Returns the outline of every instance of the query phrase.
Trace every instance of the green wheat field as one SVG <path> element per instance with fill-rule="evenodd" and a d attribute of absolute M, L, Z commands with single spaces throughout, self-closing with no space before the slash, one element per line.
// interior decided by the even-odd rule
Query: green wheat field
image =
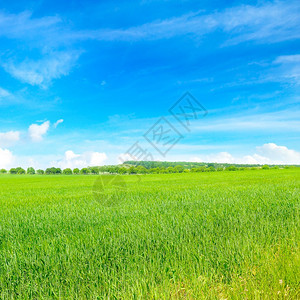
<path fill-rule="evenodd" d="M 299 299 L 300 264 L 299 259 L 299 202 L 300 168 L 291 169 L 243 171 L 146 175 L 121 175 L 127 186 L 114 193 L 114 188 L 108 188 L 102 193 L 95 192 L 98 188 L 94 183 L 100 177 L 89 175 L 68 176 L 60 175 L 0 175 L 0 299 L 216 299 Z"/>

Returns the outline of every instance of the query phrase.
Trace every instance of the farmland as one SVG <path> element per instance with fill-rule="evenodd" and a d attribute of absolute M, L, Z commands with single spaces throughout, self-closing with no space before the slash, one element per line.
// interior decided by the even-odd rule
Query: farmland
<path fill-rule="evenodd" d="M 122 175 L 127 187 L 117 192 L 110 188 L 98 197 L 94 184 L 98 176 L 86 175 L 0 175 L 0 299 L 49 298 L 74 299 L 78 298 L 109 299 L 253 299 L 296 298 L 299 287 L 299 201 L 300 169 L 296 168 L 273 170 L 248 170 L 237 172 L 213 172 L 172 174 Z"/>

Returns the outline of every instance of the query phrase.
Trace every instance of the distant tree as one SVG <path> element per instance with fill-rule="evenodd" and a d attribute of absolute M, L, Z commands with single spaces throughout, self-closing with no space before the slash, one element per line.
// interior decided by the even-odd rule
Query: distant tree
<path fill-rule="evenodd" d="M 48 175 L 52 174 L 52 172 L 51 168 L 47 168 L 45 171 L 45 174 Z"/>
<path fill-rule="evenodd" d="M 81 171 L 77 168 L 76 167 L 73 171 L 73 174 L 79 174 L 80 172 Z"/>
<path fill-rule="evenodd" d="M 99 173 L 105 173 L 106 171 L 106 166 L 100 166 L 102 167 L 98 167 L 99 171 Z"/>
<path fill-rule="evenodd" d="M 165 174 L 168 173 L 167 169 L 164 167 L 160 167 L 159 170 L 160 175 L 161 174 Z"/>
<path fill-rule="evenodd" d="M 225 169 L 222 167 L 218 167 L 216 171 L 219 171 L 217 172 L 222 171 Z"/>
<path fill-rule="evenodd" d="M 209 172 L 213 172 L 217 170 L 212 166 L 208 167 L 207 170 Z"/>
<path fill-rule="evenodd" d="M 146 174 L 147 173 L 147 169 L 143 166 L 137 166 L 136 169 L 137 173 L 140 174 Z"/>
<path fill-rule="evenodd" d="M 25 170 L 22 168 L 18 168 L 17 174 L 21 175 L 22 174 L 26 174 Z"/>
<path fill-rule="evenodd" d="M 80 173 L 85 175 L 88 174 L 89 174 L 89 172 L 88 168 L 82 168 L 80 172 Z"/>
<path fill-rule="evenodd" d="M 92 168 L 88 168 L 90 169 L 90 173 L 93 174 L 99 174 L 99 168 L 97 167 L 90 167 Z"/>
<path fill-rule="evenodd" d="M 117 166 L 114 166 L 110 167 L 110 173 L 114 174 L 118 173 L 118 171 L 119 167 Z"/>
<path fill-rule="evenodd" d="M 62 170 L 59 168 L 55 168 L 55 174 L 62 174 Z"/>
<path fill-rule="evenodd" d="M 124 167 L 120 167 L 118 170 L 118 173 L 121 174 L 121 175 L 126 173 L 127 171 L 128 170 Z"/>
<path fill-rule="evenodd" d="M 40 169 L 39 169 L 35 172 L 39 175 L 43 175 L 44 174 L 44 170 Z"/>
<path fill-rule="evenodd" d="M 107 167 L 103 170 L 106 172 L 111 173 L 109 174 L 117 173 L 117 169 L 119 169 L 113 166 L 105 166 Z"/>
<path fill-rule="evenodd" d="M 167 173 L 174 173 L 175 171 L 173 167 L 169 167 L 165 170 L 167 170 Z"/>
<path fill-rule="evenodd" d="M 262 169 L 267 170 L 271 168 L 267 165 L 263 165 L 262 168 Z"/>
<path fill-rule="evenodd" d="M 11 168 L 9 172 L 11 174 L 17 174 L 17 172 L 16 168 Z"/>
<path fill-rule="evenodd" d="M 72 171 L 70 168 L 67 168 L 63 170 L 63 174 L 66 175 L 72 175 L 73 172 Z"/>
<path fill-rule="evenodd" d="M 206 171 L 206 167 L 202 166 L 200 167 L 192 168 L 192 172 L 205 172 Z"/>
<path fill-rule="evenodd" d="M 0 172 L 2 174 L 6 174 L 7 172 L 7 170 L 5 169 L 1 169 Z"/>
<path fill-rule="evenodd" d="M 274 169 L 279 169 L 279 165 L 278 167 L 277 165 L 272 168 Z"/>
<path fill-rule="evenodd" d="M 230 171 L 237 171 L 238 170 L 236 166 L 228 166 L 230 167 L 226 167 L 225 170 Z"/>
<path fill-rule="evenodd" d="M 131 166 L 128 170 L 128 174 L 136 174 L 137 173 L 137 169 L 136 168 L 132 166 L 132 168 Z"/>
<path fill-rule="evenodd" d="M 51 167 L 52 168 L 47 168 L 45 172 L 45 174 L 50 175 L 61 174 L 62 172 L 63 171 L 59 168 Z"/>
<path fill-rule="evenodd" d="M 29 167 L 28 169 L 27 167 L 27 173 L 26 171 L 27 174 L 34 175 L 35 173 L 35 169 L 33 167 Z"/>
<path fill-rule="evenodd" d="M 177 167 L 176 165 L 174 169 L 176 169 L 176 172 L 180 173 L 184 172 L 184 167 L 180 165 L 177 165 Z"/>
<path fill-rule="evenodd" d="M 151 168 L 149 171 L 149 173 L 154 174 L 159 174 L 160 170 L 158 167 L 156 168 Z"/>

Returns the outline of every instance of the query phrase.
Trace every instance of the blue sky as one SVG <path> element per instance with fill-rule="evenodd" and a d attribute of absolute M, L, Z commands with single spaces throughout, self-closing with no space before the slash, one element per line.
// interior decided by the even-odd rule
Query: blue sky
<path fill-rule="evenodd" d="M 236 162 L 253 163 L 281 163 L 300 164 L 300 145 L 299 141 L 300 121 L 299 93 L 300 77 L 300 1 L 164 1 L 152 0 L 130 1 L 30 1 L 0 1 L 0 167 L 31 166 L 44 168 L 50 166 L 70 167 L 119 163 L 121 158 L 129 158 L 128 151 L 136 142 L 157 160 Z M 165 155 L 161 155 L 143 136 L 163 116 L 183 137 Z M 191 121 L 188 131 L 167 110 L 188 90 L 207 110 L 207 115 Z"/>

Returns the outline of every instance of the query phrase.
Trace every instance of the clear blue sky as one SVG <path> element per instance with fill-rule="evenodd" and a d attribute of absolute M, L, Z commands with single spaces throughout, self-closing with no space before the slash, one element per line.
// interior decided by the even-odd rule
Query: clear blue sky
<path fill-rule="evenodd" d="M 300 49 L 300 1 L 160 1 L 156 0 L 124 1 L 26 1 L 1 1 L 0 24 L 0 167 L 24 166 L 45 167 L 55 165 L 60 167 L 118 163 L 118 157 L 123 154 L 137 141 L 158 160 L 205 161 L 259 163 L 283 163 L 300 164 L 299 121 Z M 164 157 L 142 137 L 163 115 L 183 137 Z M 205 117 L 192 121 L 188 131 L 167 111 L 187 90 L 209 111 Z"/>

